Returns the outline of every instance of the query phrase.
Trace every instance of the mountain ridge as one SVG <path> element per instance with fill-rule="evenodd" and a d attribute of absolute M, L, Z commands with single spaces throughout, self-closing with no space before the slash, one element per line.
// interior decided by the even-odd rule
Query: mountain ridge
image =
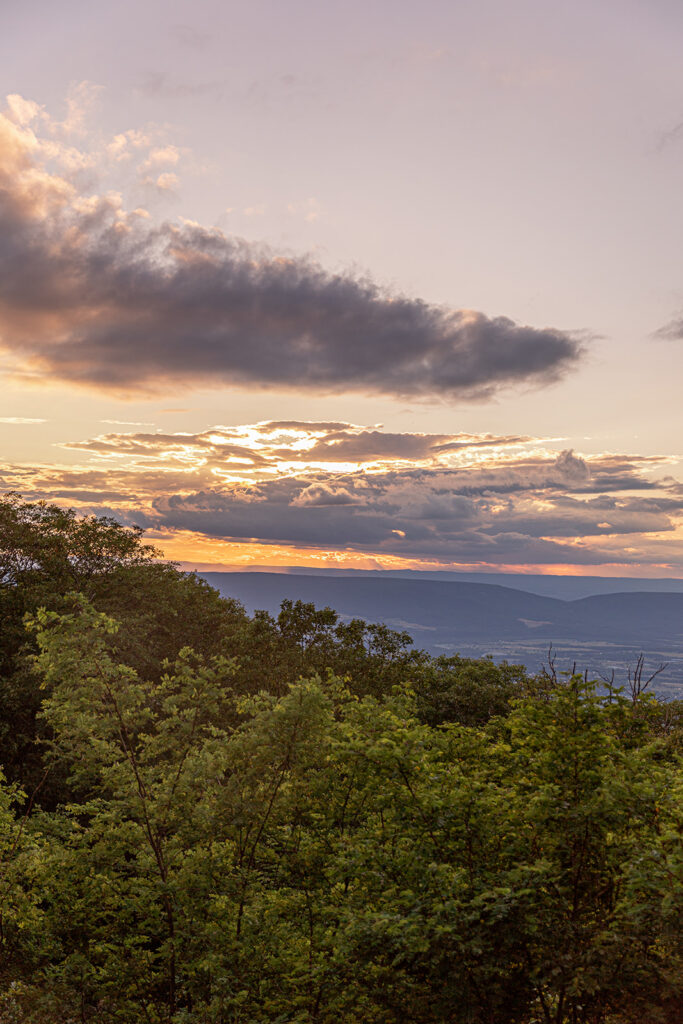
<path fill-rule="evenodd" d="M 592 595 L 569 599 L 545 596 L 494 583 L 368 576 L 334 576 L 256 572 L 200 573 L 224 595 L 238 598 L 251 613 L 259 608 L 276 615 L 284 598 L 332 607 L 342 619 L 359 618 L 409 632 L 416 644 L 434 654 L 457 653 L 468 656 L 493 655 L 495 659 L 521 662 L 534 671 L 543 663 L 550 647 L 560 651 L 565 663 L 575 662 L 598 674 L 609 674 L 613 668 L 624 673 L 644 650 L 654 661 L 670 665 L 664 683 L 683 690 L 683 592 L 634 591 Z"/>

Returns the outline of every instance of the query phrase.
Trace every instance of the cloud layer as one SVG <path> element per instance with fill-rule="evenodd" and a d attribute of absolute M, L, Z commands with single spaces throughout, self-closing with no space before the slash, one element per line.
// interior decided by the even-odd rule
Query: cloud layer
<path fill-rule="evenodd" d="M 40 471 L 9 467 L 0 476 L 0 484 L 99 511 L 106 510 L 127 522 L 136 522 L 166 537 L 234 545 L 256 545 L 300 551 L 365 554 L 387 564 L 586 566 L 645 565 L 683 569 L 683 545 L 678 527 L 683 509 L 683 488 L 666 473 L 666 458 L 604 454 L 584 457 L 569 451 L 557 452 L 541 439 L 512 436 L 395 433 L 343 423 L 280 421 L 232 427 L 218 426 L 200 433 L 110 433 L 64 446 L 84 460 L 81 466 Z"/>
<path fill-rule="evenodd" d="M 667 340 L 683 340 L 683 316 L 672 320 L 660 328 L 655 333 L 655 337 Z"/>
<path fill-rule="evenodd" d="M 196 386 L 280 387 L 329 393 L 351 391 L 415 398 L 469 399 L 487 397 L 503 386 L 537 384 L 555 380 L 576 364 L 581 348 L 577 338 L 557 329 L 522 326 L 505 317 L 490 318 L 481 312 L 444 308 L 385 291 L 368 278 L 328 272 L 310 258 L 281 255 L 190 222 L 155 224 L 143 208 L 126 213 L 120 193 L 91 194 L 83 174 L 94 162 L 70 143 L 59 142 L 55 127 L 37 105 L 15 96 L 0 123 L 0 341 L 22 372 L 123 393 L 164 391 Z M 105 149 L 111 162 L 137 158 L 141 184 L 164 191 L 175 186 L 179 151 L 130 131 L 117 136 Z M 83 122 L 72 111 L 72 119 L 80 132 Z"/>

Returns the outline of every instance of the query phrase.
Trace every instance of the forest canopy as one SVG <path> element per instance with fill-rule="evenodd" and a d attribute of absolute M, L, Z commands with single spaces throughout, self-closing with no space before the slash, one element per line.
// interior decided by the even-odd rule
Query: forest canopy
<path fill-rule="evenodd" d="M 99 1024 L 326 1024 L 333 1021 L 387 1024 L 628 1024 L 682 1020 L 683 790 L 680 704 L 548 669 L 535 677 L 520 667 L 481 659 L 432 657 L 414 648 L 408 635 L 299 602 L 284 602 L 278 617 L 245 609 L 161 558 L 136 528 L 9 495 L 0 501 L 0 1020 L 20 1024 L 93 1021 Z"/>

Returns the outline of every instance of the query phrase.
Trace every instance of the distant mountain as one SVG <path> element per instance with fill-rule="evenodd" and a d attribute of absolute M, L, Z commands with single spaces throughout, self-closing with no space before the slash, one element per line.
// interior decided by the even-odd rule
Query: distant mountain
<path fill-rule="evenodd" d="M 517 633 L 523 620 L 556 619 L 566 603 L 500 586 L 486 584 L 397 579 L 373 576 L 358 578 L 260 573 L 204 573 L 204 577 L 221 592 L 238 597 L 249 609 L 262 608 L 276 613 L 282 599 L 286 597 L 331 606 L 342 616 L 385 622 L 392 627 L 423 631 L 448 630 L 452 636 L 510 635 Z"/>
<path fill-rule="evenodd" d="M 268 573 L 207 573 L 203 576 L 221 592 L 236 596 L 250 609 L 263 608 L 275 613 L 285 597 L 331 606 L 342 616 L 384 621 L 392 627 L 428 631 L 448 631 L 453 643 L 474 638 L 527 636 L 542 629 L 544 634 L 591 639 L 655 638 L 670 637 L 681 630 L 683 623 L 683 593 L 621 593 L 593 596 L 571 601 L 537 595 L 513 588 L 487 583 L 423 580 L 376 577 L 333 577 Z"/>
<path fill-rule="evenodd" d="M 318 568 L 295 566 L 285 566 L 276 568 L 265 566 L 250 566 L 248 570 L 235 569 L 234 571 L 329 577 L 404 579 L 419 581 L 485 583 L 524 591 L 528 593 L 557 598 L 566 601 L 599 594 L 644 592 L 683 593 L 683 578 L 650 578 L 552 575 L 512 573 L 460 572 L 444 570 L 367 570 L 343 568 Z M 202 573 L 206 576 L 222 574 Z"/>
<path fill-rule="evenodd" d="M 262 608 L 276 615 L 282 599 L 289 598 L 332 607 L 344 619 L 357 617 L 409 632 L 417 645 L 437 654 L 452 653 L 474 656 L 487 654 L 526 664 L 532 670 L 537 670 L 552 645 L 565 662 L 602 674 L 625 672 L 641 651 L 648 653 L 651 663 L 667 662 L 669 667 L 658 682 L 669 690 L 683 684 L 683 592 L 642 592 L 595 594 L 570 601 L 491 583 L 367 574 L 349 576 L 268 572 L 201 573 L 222 594 L 238 598 L 250 612 Z"/>

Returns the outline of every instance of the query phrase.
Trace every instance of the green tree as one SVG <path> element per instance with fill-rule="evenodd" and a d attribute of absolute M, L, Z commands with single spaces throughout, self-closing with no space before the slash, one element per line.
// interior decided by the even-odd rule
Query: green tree
<path fill-rule="evenodd" d="M 333 616 L 291 606 L 284 636 L 274 619 L 261 619 L 265 634 L 278 642 L 262 691 L 244 693 L 238 661 L 186 651 L 147 679 L 119 658 L 121 627 L 82 598 L 70 597 L 61 613 L 42 609 L 34 617 L 48 767 L 68 779 L 64 803 L 29 815 L 15 790 L 0 787 L 0 818 L 11 898 L 1 974 L 0 1017 L 19 1024 L 52 1024 L 56 1020 L 123 1024 L 328 1024 L 342 1020 L 380 1024 L 634 1024 L 638 1021 L 678 1022 L 683 991 L 680 944 L 683 877 L 680 757 L 660 706 L 645 694 L 632 701 L 576 676 L 566 681 L 517 679 L 514 670 L 453 659 L 437 664 L 432 679 L 427 661 L 403 664 L 409 680 L 374 694 L 359 675 L 278 681 L 278 663 L 295 673 L 301 653 L 347 664 L 361 641 L 374 657 L 372 628 L 361 624 L 340 638 Z M 402 647 L 389 637 L 387 680 L 396 669 Z"/>
<path fill-rule="evenodd" d="M 680 932 L 682 893 L 680 773 L 661 759 L 657 743 L 640 748 L 620 742 L 614 722 L 634 709 L 620 700 L 606 704 L 580 676 L 544 695 L 520 701 L 507 719 L 494 720 L 485 731 L 452 726 L 431 731 L 384 709 L 384 727 L 374 735 L 369 720 L 355 735 L 359 758 L 369 759 L 382 776 L 365 805 L 368 817 L 353 842 L 350 875 L 359 881 L 345 930 L 340 969 L 346 968 L 351 998 L 366 988 L 386 1020 L 513 1022 L 545 1021 L 549 1024 L 586 1024 L 643 1019 L 677 1020 L 682 988 Z"/>
<path fill-rule="evenodd" d="M 428 660 L 415 675 L 418 714 L 428 724 L 437 725 L 447 722 L 456 722 L 470 726 L 483 725 L 491 718 L 508 714 L 513 700 L 529 691 L 531 682 L 523 666 L 506 664 L 496 665 L 491 658 L 474 659 L 464 658 L 457 655 L 450 657 L 443 656 Z"/>
<path fill-rule="evenodd" d="M 74 998 L 87 1018 L 96 1013 L 98 1020 L 170 1020 L 187 999 L 188 952 L 193 950 L 193 934 L 202 927 L 201 876 L 196 873 L 199 847 L 212 841 L 203 824 L 210 819 L 215 786 L 225 769 L 226 734 L 215 724 L 232 698 L 229 682 L 234 666 L 220 657 L 209 667 L 187 649 L 158 682 L 142 681 L 131 667 L 114 663 L 107 640 L 118 631 L 116 623 L 80 599 L 75 612 L 65 615 L 40 610 L 34 622 L 40 651 L 37 663 L 50 692 L 40 715 L 54 737 L 50 745 L 50 760 L 67 764 L 74 793 L 86 795 L 42 822 L 47 836 L 41 894 L 51 932 L 49 963 L 42 965 L 47 1012 L 73 1013 Z"/>
<path fill-rule="evenodd" d="M 430 661 L 425 652 L 413 649 L 411 637 L 407 633 L 394 631 L 382 624 L 369 624 L 359 618 L 343 623 L 331 608 L 317 609 L 313 603 L 283 600 L 277 619 L 264 611 L 257 611 L 254 617 L 233 633 L 230 641 L 231 651 L 239 660 L 237 685 L 247 694 L 263 689 L 281 695 L 287 692 L 288 686 L 299 678 L 317 674 L 324 676 L 330 669 L 336 676 L 347 677 L 351 689 L 359 694 L 388 692 L 391 687 L 402 683 Z"/>
<path fill-rule="evenodd" d="M 82 592 L 98 609 L 116 617 L 124 626 L 111 640 L 117 657 L 147 678 L 160 678 L 162 661 L 175 658 L 182 647 L 189 645 L 207 657 L 222 651 L 229 636 L 247 620 L 239 603 L 224 600 L 200 578 L 182 573 L 172 564 L 159 562 L 160 552 L 142 541 L 142 529 L 124 526 L 109 517 L 83 516 L 44 502 L 26 503 L 16 493 L 0 498 L 0 741 L 6 774 L 31 792 L 44 773 L 36 717 L 42 696 L 32 661 L 34 647 L 27 637 L 22 619 L 42 606 L 57 612 L 68 609 L 70 592 Z M 59 797 L 63 781 L 55 770 L 41 790 L 41 801 L 54 803 Z"/>

